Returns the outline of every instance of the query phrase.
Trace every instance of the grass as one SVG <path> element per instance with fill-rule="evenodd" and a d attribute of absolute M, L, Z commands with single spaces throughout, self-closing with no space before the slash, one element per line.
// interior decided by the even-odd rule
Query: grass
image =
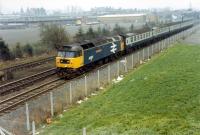
<path fill-rule="evenodd" d="M 200 134 L 200 55 L 200 47 L 198 46 L 176 45 L 176 46 L 167 50 L 167 53 L 162 53 L 155 57 L 149 62 L 141 66 L 141 67 L 127 75 L 125 79 L 119 83 L 111 86 L 104 91 L 101 91 L 98 96 L 92 98 L 79 106 L 75 106 L 70 110 L 64 113 L 63 118 L 57 117 L 52 124 L 41 130 L 41 134 L 48 135 L 81 135 L 83 127 L 86 127 L 88 135 L 116 135 L 120 134 L 127 135 L 156 135 L 161 134 L 166 135 L 168 134 L 173 135 L 178 134 L 182 135 L 187 134 Z"/>

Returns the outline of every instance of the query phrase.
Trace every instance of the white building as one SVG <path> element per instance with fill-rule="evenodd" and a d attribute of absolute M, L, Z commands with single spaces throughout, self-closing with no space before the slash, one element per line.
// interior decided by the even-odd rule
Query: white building
<path fill-rule="evenodd" d="M 97 19 L 99 21 L 102 23 L 108 24 L 109 23 L 145 23 L 146 21 L 146 14 L 117 14 L 115 15 L 108 15 L 98 16 Z"/>

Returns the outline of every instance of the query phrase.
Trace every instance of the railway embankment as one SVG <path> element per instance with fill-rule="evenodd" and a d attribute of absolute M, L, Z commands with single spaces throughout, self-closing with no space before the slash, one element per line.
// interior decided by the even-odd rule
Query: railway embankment
<path fill-rule="evenodd" d="M 40 130 L 40 134 L 45 135 L 50 134 L 54 135 L 61 134 L 81 134 L 84 127 L 88 134 L 153 134 L 151 135 L 159 134 L 198 134 L 200 130 L 199 122 L 200 124 L 200 101 L 199 103 L 200 95 L 200 73 L 199 69 L 200 65 L 200 46 L 190 46 L 179 44 L 154 57 L 151 61 L 130 72 L 121 82 L 111 85 L 98 93 L 98 95 L 84 102 L 79 106 L 73 108 L 54 119 L 52 123 L 45 128 Z"/>

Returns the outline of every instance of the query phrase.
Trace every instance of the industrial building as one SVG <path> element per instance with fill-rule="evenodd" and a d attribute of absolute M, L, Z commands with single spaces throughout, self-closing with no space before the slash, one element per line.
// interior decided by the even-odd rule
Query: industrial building
<path fill-rule="evenodd" d="M 142 23 L 146 22 L 146 14 L 117 14 L 113 15 L 108 15 L 98 16 L 97 19 L 99 21 L 102 23 L 106 23 L 104 24 L 111 23 Z"/>

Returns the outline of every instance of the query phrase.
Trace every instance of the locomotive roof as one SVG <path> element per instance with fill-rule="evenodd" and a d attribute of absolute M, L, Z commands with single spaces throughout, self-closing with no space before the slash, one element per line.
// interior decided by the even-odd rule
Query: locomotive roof
<path fill-rule="evenodd" d="M 116 40 L 120 40 L 120 37 L 118 36 L 114 36 L 116 37 L 102 37 L 97 39 L 87 40 L 83 41 L 79 43 L 76 43 L 68 45 L 64 45 L 58 50 L 67 51 L 79 51 L 83 49 L 85 49 L 83 50 L 87 49 L 97 46 L 102 45 L 107 43 L 112 42 Z"/>
<path fill-rule="evenodd" d="M 78 44 L 72 44 L 68 45 L 64 45 L 58 50 L 61 51 L 78 51 L 82 50 L 82 47 Z"/>

